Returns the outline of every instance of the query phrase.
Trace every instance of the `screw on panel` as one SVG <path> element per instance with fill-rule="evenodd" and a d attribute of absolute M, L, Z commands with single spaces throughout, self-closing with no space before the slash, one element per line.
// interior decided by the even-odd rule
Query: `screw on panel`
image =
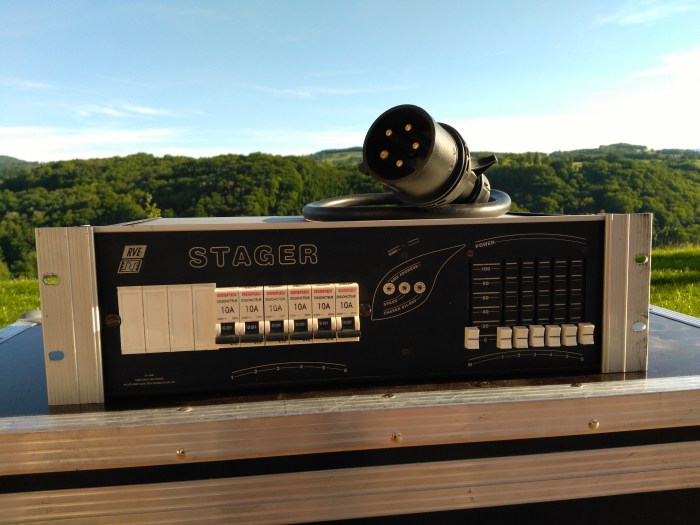
<path fill-rule="evenodd" d="M 636 332 L 643 332 L 647 329 L 647 325 L 644 322 L 640 321 L 636 321 L 632 326 L 633 331 Z"/>
<path fill-rule="evenodd" d="M 108 314 L 105 318 L 105 326 L 109 328 L 118 328 L 121 324 L 121 319 L 119 315 L 115 314 Z"/>
<path fill-rule="evenodd" d="M 600 424 L 598 420 L 596 419 L 591 419 L 588 424 L 589 428 L 592 430 L 596 430 L 599 428 Z"/>
<path fill-rule="evenodd" d="M 187 453 L 185 449 L 178 449 L 176 452 L 176 456 L 179 458 L 183 459 L 185 458 Z"/>
<path fill-rule="evenodd" d="M 391 436 L 391 440 L 395 443 L 400 443 L 402 439 L 402 434 L 399 432 L 393 432 Z"/>

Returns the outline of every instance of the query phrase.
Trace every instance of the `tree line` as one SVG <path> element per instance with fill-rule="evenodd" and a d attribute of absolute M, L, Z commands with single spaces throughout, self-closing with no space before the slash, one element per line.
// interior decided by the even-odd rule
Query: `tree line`
<path fill-rule="evenodd" d="M 487 172 L 493 187 L 502 189 L 511 195 L 515 210 L 554 214 L 626 213 L 649 212 L 654 213 L 653 240 L 654 246 L 669 246 L 700 242 L 700 152 L 692 150 L 669 150 L 653 151 L 640 146 L 621 144 L 590 150 L 559 152 L 548 155 L 536 153 L 502 155 L 499 164 Z"/>
<path fill-rule="evenodd" d="M 178 156 L 157 157 L 144 153 L 107 159 L 73 160 L 38 164 L 18 163 L 0 163 L 0 279 L 12 276 L 34 276 L 36 272 L 34 228 L 47 226 L 106 225 L 152 217 L 298 215 L 305 203 L 336 195 L 381 191 L 380 184 L 356 169 L 362 155 L 358 147 L 317 153 L 311 156 L 278 156 L 261 153 L 196 159 Z M 492 186 L 510 194 L 514 210 L 542 213 L 565 214 L 654 212 L 654 239 L 656 246 L 700 242 L 700 152 L 685 150 L 652 151 L 640 146 L 614 145 L 591 150 L 552 153 L 498 154 L 500 162 L 487 172 Z"/>

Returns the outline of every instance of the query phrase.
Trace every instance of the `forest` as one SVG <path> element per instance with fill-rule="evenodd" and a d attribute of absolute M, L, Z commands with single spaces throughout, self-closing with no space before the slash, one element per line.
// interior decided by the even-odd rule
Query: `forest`
<path fill-rule="evenodd" d="M 104 159 L 72 160 L 43 163 L 27 163 L 0 155 L 0 278 L 36 276 L 34 228 L 50 226 L 105 225 L 152 217 L 298 215 L 305 204 L 322 198 L 345 194 L 381 191 L 381 185 L 356 169 L 362 157 L 360 147 L 342 150 L 330 150 L 307 156 L 279 156 L 262 153 L 198 158 L 175 156 L 156 157 L 145 153 Z M 654 245 L 658 247 L 700 242 L 700 152 L 692 150 L 651 150 L 643 146 L 617 144 L 593 149 L 550 153 L 496 153 L 500 162 L 488 171 L 492 187 L 507 192 L 513 201 L 513 210 L 552 214 L 572 214 L 654 212 Z"/>

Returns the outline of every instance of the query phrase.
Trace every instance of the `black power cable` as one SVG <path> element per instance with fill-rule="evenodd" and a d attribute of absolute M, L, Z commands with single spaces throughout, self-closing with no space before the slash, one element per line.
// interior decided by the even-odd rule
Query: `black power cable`
<path fill-rule="evenodd" d="M 510 197 L 501 191 L 493 190 L 483 172 L 498 161 L 494 155 L 478 159 L 471 157 L 465 141 L 455 129 L 445 124 L 435 122 L 425 110 L 415 105 L 400 105 L 388 110 L 377 118 L 368 131 L 363 146 L 363 162 L 359 169 L 381 182 L 392 193 L 375 193 L 343 196 L 317 201 L 306 205 L 301 212 L 305 219 L 315 221 L 401 219 L 412 218 L 468 218 L 501 216 L 509 211 L 511 203 Z"/>

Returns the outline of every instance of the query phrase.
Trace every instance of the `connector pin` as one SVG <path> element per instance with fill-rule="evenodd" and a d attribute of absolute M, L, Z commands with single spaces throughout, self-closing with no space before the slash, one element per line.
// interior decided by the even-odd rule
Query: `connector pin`
<path fill-rule="evenodd" d="M 417 142 L 413 142 L 412 147 L 413 150 L 418 150 L 420 146 L 421 145 Z"/>
<path fill-rule="evenodd" d="M 396 167 L 400 168 L 401 167 L 403 166 L 403 160 L 400 159 L 396 161 Z"/>
<path fill-rule="evenodd" d="M 386 160 L 389 156 L 389 152 L 386 150 L 382 150 L 380 153 L 380 157 L 382 160 Z"/>
<path fill-rule="evenodd" d="M 394 131 L 390 128 L 385 131 L 385 135 L 388 137 L 392 136 L 393 132 Z"/>
<path fill-rule="evenodd" d="M 406 132 L 408 132 L 412 130 L 412 125 L 413 124 L 407 123 L 404 128 Z"/>

